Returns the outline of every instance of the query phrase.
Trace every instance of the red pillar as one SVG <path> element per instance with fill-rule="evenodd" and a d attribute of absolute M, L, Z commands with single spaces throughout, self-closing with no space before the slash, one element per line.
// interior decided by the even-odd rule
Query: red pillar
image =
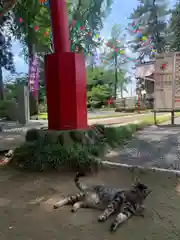
<path fill-rule="evenodd" d="M 86 95 L 86 78 L 85 61 L 83 55 L 70 52 L 69 30 L 68 25 L 68 20 L 65 0 L 50 0 L 50 5 L 52 28 L 54 48 L 55 52 L 52 54 L 46 55 L 45 60 L 45 76 L 46 88 L 48 111 L 48 125 L 49 129 L 54 130 L 83 129 L 87 128 L 87 118 Z"/>
<path fill-rule="evenodd" d="M 51 19 L 52 29 L 53 38 L 54 48 L 55 52 L 69 52 L 70 50 L 69 34 L 69 30 L 66 5 L 66 0 L 50 0 Z"/>

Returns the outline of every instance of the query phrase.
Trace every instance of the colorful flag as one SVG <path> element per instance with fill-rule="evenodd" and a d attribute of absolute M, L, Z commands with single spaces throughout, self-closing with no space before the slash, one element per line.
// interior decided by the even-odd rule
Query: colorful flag
<path fill-rule="evenodd" d="M 29 64 L 29 79 L 28 84 L 30 92 L 32 92 L 33 96 L 36 97 L 38 96 L 38 88 L 39 72 L 39 65 L 38 58 L 35 56 L 31 58 Z"/>

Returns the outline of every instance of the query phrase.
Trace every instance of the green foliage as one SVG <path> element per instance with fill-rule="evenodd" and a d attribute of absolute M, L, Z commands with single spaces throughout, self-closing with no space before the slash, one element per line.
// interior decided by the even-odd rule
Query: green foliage
<path fill-rule="evenodd" d="M 170 45 L 170 50 L 173 51 L 178 51 L 176 52 L 180 51 L 180 2 L 177 2 L 173 9 L 171 10 L 171 14 L 169 30 L 170 36 L 168 37 L 170 37 L 169 41 Z"/>
<path fill-rule="evenodd" d="M 16 72 L 15 71 L 14 60 L 14 56 L 12 52 L 12 42 L 11 37 L 7 37 L 6 40 L 6 41 L 2 48 L 0 48 L 0 63 L 1 67 L 2 67 L 6 70 L 11 72 L 12 73 Z"/>
<path fill-rule="evenodd" d="M 7 100 L 15 100 L 16 102 L 17 98 L 18 86 L 22 84 L 23 85 L 27 85 L 27 82 L 28 78 L 26 74 L 22 77 L 18 77 L 14 80 L 12 79 L 4 79 L 6 80 L 5 83 L 5 95 Z"/>
<path fill-rule="evenodd" d="M 9 14 L 0 19 L 0 39 L 1 43 L 0 51 L 0 100 L 4 100 L 4 89 L 3 76 L 2 72 L 3 68 L 7 71 L 9 71 L 11 74 L 15 72 L 14 60 L 14 56 L 12 52 L 12 39 L 10 34 L 9 33 L 8 25 L 10 21 L 10 17 Z M 2 44 L 3 43 L 2 39 L 4 35 L 4 44 Z"/>
<path fill-rule="evenodd" d="M 99 108 L 101 104 L 102 105 L 106 104 L 105 101 L 111 96 L 108 87 L 99 85 L 95 86 L 97 87 L 92 87 L 91 91 L 88 91 L 87 93 L 88 103 L 91 104 L 91 107 L 95 107 L 97 104 L 97 107 L 99 102 Z"/>
<path fill-rule="evenodd" d="M 109 12 L 112 4 L 112 0 L 104 0 L 96 1 L 92 0 L 82 1 L 79 0 L 73 3 L 71 1 L 67 1 L 67 5 L 69 21 L 70 38 L 71 46 L 75 51 L 75 47 L 78 47 L 79 52 L 82 48 L 86 48 L 89 52 L 93 49 L 98 45 L 96 40 L 94 40 L 94 35 L 92 34 L 87 36 L 87 32 L 99 31 L 103 26 L 103 21 Z M 14 34 L 22 43 L 27 57 L 27 47 L 29 43 L 35 44 L 36 52 L 41 54 L 42 52 L 46 52 L 50 51 L 51 47 L 50 48 L 51 43 L 50 38 L 43 35 L 47 32 L 51 32 L 50 14 L 48 9 L 41 5 L 38 0 L 26 0 L 24 3 L 24 0 L 19 0 L 12 12 L 15 14 L 15 21 L 14 23 L 16 26 Z M 72 20 L 76 20 L 79 27 L 72 27 Z M 19 24 L 17 21 L 18 17 L 23 19 L 23 23 Z M 80 30 L 79 26 L 86 26 L 85 32 Z M 33 29 L 34 26 L 38 26 L 39 30 L 35 32 Z M 104 3 L 105 8 L 102 7 Z M 31 9 L 31 11 L 28 10 Z"/>
<path fill-rule="evenodd" d="M 112 27 L 111 32 L 111 38 L 107 41 L 109 45 L 109 47 L 106 47 L 103 53 L 101 53 L 101 58 L 103 62 L 105 67 L 111 69 L 111 70 L 114 69 L 113 94 L 112 94 L 116 100 L 117 93 L 117 89 L 118 91 L 120 88 L 121 95 L 122 97 L 123 93 L 123 89 L 124 91 L 126 88 L 126 81 L 124 77 L 124 72 L 122 69 L 122 65 L 123 65 L 128 62 L 123 54 L 120 54 L 120 51 L 124 51 L 125 48 L 123 43 L 124 39 L 122 37 L 122 30 L 120 25 L 118 24 L 116 24 Z"/>
<path fill-rule="evenodd" d="M 28 56 L 28 52 L 27 50 L 32 43 L 36 46 L 36 52 L 39 53 L 43 52 L 48 51 L 50 44 L 49 38 L 44 36 L 44 33 L 49 31 L 50 29 L 50 18 L 49 14 L 48 9 L 43 7 L 40 3 L 39 0 L 19 0 L 13 9 L 14 19 L 14 25 L 12 26 L 12 30 L 13 34 L 21 43 L 23 47 L 23 54 L 27 60 Z M 34 28 L 36 26 L 38 27 L 38 31 L 35 31 Z M 22 23 L 19 22 L 20 17 L 22 19 Z M 28 10 L 31 9 L 31 11 Z"/>
<path fill-rule="evenodd" d="M 131 139 L 133 133 L 137 130 L 137 126 L 135 124 L 131 124 L 129 125 L 120 127 L 114 128 L 116 127 L 109 127 L 105 128 L 105 134 L 108 144 L 113 147 L 117 146 L 117 144 L 123 145 L 128 139 Z"/>
<path fill-rule="evenodd" d="M 41 139 L 31 142 L 27 142 L 20 147 L 15 150 L 13 160 L 13 165 L 31 171 L 38 171 L 57 170 L 64 169 L 78 171 L 78 170 L 87 171 L 93 170 L 98 168 L 99 163 L 95 156 L 99 155 L 97 146 L 90 146 L 89 149 L 80 143 L 74 143 L 71 147 L 67 148 L 58 142 L 48 142 Z"/>
<path fill-rule="evenodd" d="M 105 81 L 106 72 L 107 73 L 104 69 L 99 67 L 93 68 L 90 67 L 90 65 L 87 69 L 87 95 L 88 107 L 100 107 L 105 104 L 104 103 L 111 95 L 112 94 L 111 89 L 109 84 L 109 87 L 106 83 L 110 82 L 110 78 L 108 82 L 107 78 Z"/>
<path fill-rule="evenodd" d="M 114 75 L 114 71 L 110 69 L 106 69 L 102 67 L 99 67 L 91 68 L 90 65 L 87 69 L 87 96 L 88 106 L 95 107 L 100 107 L 105 104 L 106 104 L 107 100 L 113 95 L 113 89 Z"/>
<path fill-rule="evenodd" d="M 121 96 L 122 98 L 123 96 L 123 91 L 127 91 L 127 85 L 131 82 L 130 78 L 125 78 L 125 71 L 121 70 L 122 69 L 117 70 L 117 77 L 113 68 L 105 68 L 104 66 L 92 68 L 90 65 L 87 69 L 87 88 L 88 106 L 91 105 L 92 107 L 96 106 L 100 106 L 106 104 L 107 100 L 114 95 L 114 87 L 115 83 L 117 85 L 117 89 L 120 90 Z M 117 84 L 116 81 L 116 76 L 117 78 Z"/>
<path fill-rule="evenodd" d="M 123 64 L 127 63 L 126 59 L 124 55 L 119 53 L 121 51 L 119 50 L 124 51 L 125 47 L 124 45 L 124 41 L 125 41 L 121 26 L 118 24 L 114 24 L 111 30 L 111 36 L 107 41 L 109 45 L 109 47 L 107 46 L 105 47 L 103 52 L 102 52 L 100 57 L 101 57 L 103 63 L 106 67 L 115 69 L 116 68 L 120 69 Z"/>
<path fill-rule="evenodd" d="M 15 105 L 13 101 L 9 100 L 0 100 L 0 118 L 5 118 L 9 120 L 13 120 L 15 119 L 11 119 L 12 114 L 13 116 L 12 111 L 12 106 Z M 14 109 L 13 109 L 14 111 L 16 110 Z"/>
<path fill-rule="evenodd" d="M 135 8 L 132 14 L 131 13 L 130 19 L 138 19 L 139 30 L 140 29 L 142 29 L 142 35 L 145 36 L 150 36 L 152 37 L 152 41 L 154 48 L 159 53 L 164 52 L 166 48 L 167 22 L 166 24 L 167 8 L 167 4 L 166 0 L 158 0 L 150 1 L 142 0 L 138 0 L 139 4 L 136 9 Z M 140 62 L 144 60 L 147 56 L 154 58 L 154 54 L 149 46 L 145 47 L 142 47 L 140 41 L 135 40 L 133 46 L 134 50 L 139 52 L 139 58 Z"/>
<path fill-rule="evenodd" d="M 0 117 L 7 117 L 7 108 L 8 102 L 3 100 L 0 100 Z"/>

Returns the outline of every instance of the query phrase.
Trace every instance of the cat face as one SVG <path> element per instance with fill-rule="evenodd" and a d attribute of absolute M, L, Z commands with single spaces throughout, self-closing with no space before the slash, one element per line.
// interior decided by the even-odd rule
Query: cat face
<path fill-rule="evenodd" d="M 136 182 L 133 186 L 134 191 L 136 191 L 140 192 L 144 199 L 152 192 L 149 188 L 148 190 L 148 186 L 139 182 Z"/>

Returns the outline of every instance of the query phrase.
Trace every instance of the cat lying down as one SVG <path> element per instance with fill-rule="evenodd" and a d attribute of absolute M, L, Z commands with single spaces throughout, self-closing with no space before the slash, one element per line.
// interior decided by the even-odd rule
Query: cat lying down
<path fill-rule="evenodd" d="M 81 191 L 74 195 L 71 195 L 61 200 L 54 205 L 55 209 L 67 204 L 72 204 L 72 212 L 76 212 L 79 208 L 86 208 L 99 209 L 104 212 L 98 217 L 98 222 L 103 222 L 107 220 L 109 216 L 113 214 L 117 214 L 116 218 L 112 223 L 110 229 L 111 231 L 115 231 L 117 228 L 119 226 L 130 218 L 134 215 L 143 216 L 144 204 L 143 206 L 144 201 L 151 192 L 146 185 L 139 182 L 135 182 L 129 189 L 120 189 L 107 186 L 103 185 L 87 185 L 80 181 L 80 177 L 85 175 L 80 173 L 77 173 L 74 180 L 77 187 Z"/>

